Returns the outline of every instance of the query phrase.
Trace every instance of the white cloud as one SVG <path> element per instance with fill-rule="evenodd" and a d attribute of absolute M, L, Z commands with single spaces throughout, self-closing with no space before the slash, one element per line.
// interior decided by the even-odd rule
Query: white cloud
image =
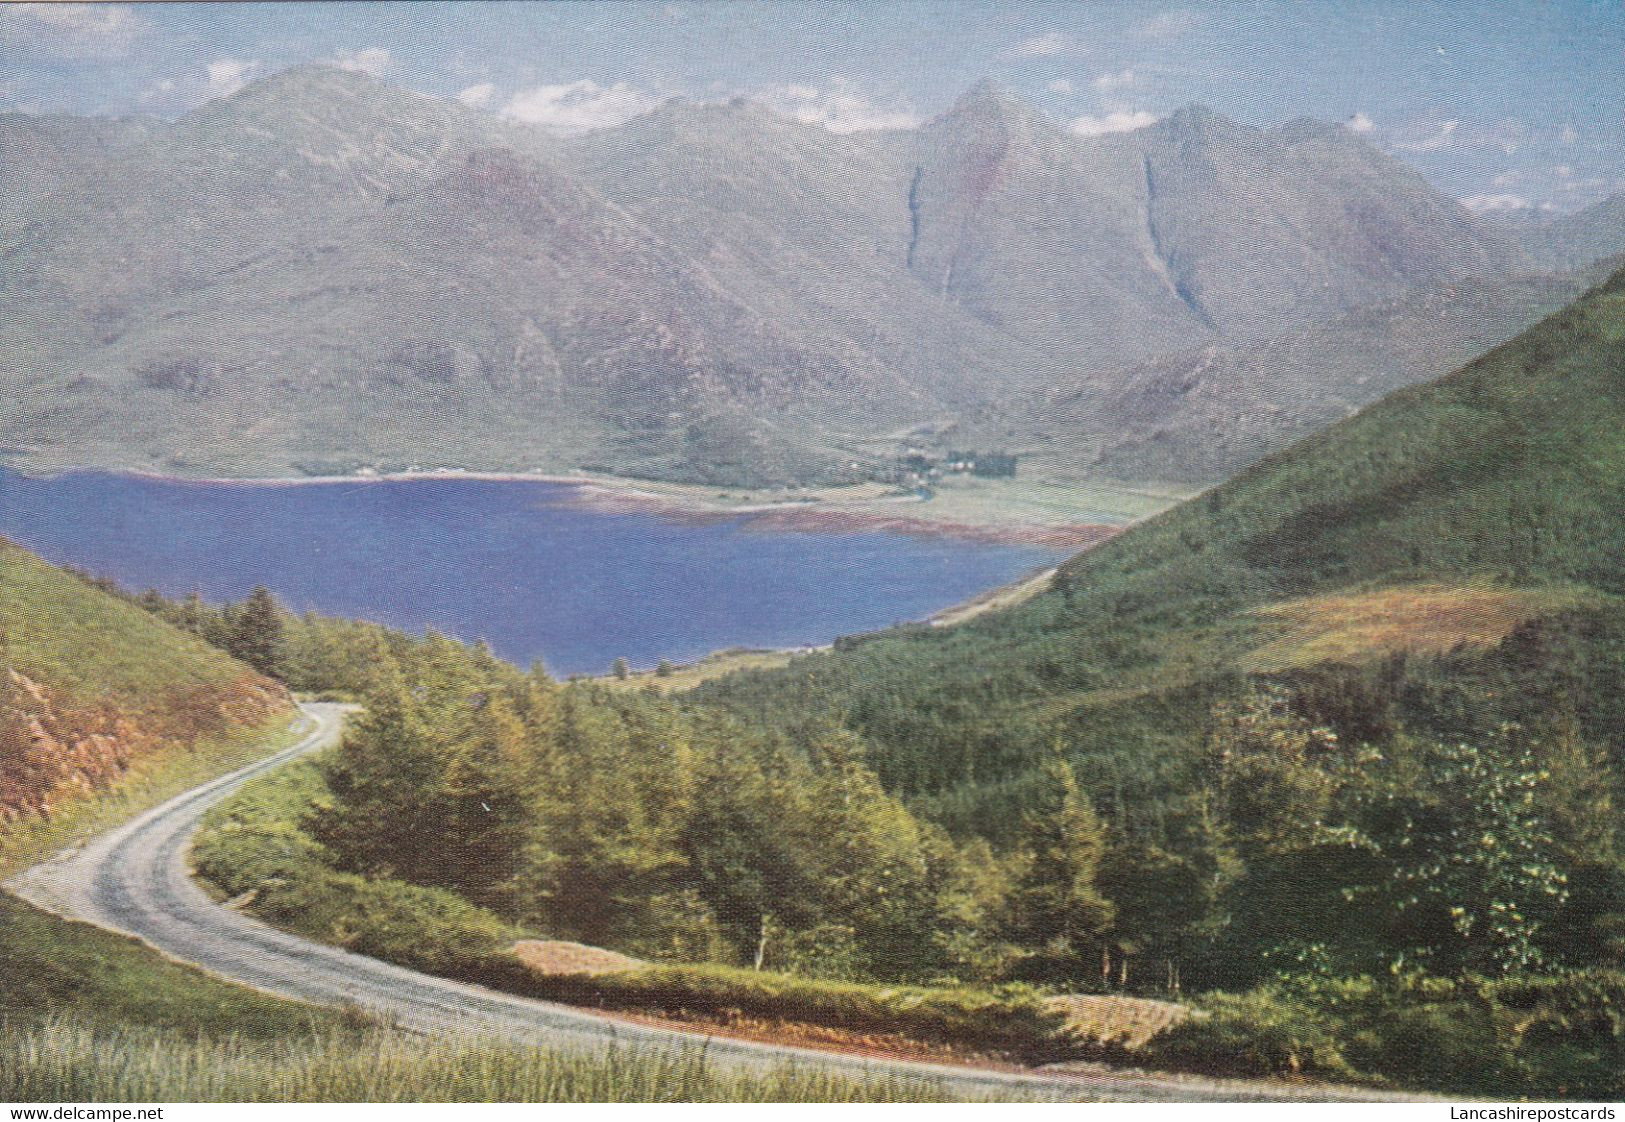
<path fill-rule="evenodd" d="M 138 94 L 137 100 L 144 110 L 163 115 L 186 113 L 207 101 L 230 96 L 263 73 L 265 64 L 260 60 L 247 60 L 225 57 L 205 64 L 201 70 L 189 69 L 173 78 L 164 78 L 149 85 Z"/>
<path fill-rule="evenodd" d="M 257 75 L 262 66 L 261 60 L 248 61 L 230 58 L 222 58 L 206 65 L 207 85 L 207 97 L 226 97 L 238 91 L 250 80 Z"/>
<path fill-rule="evenodd" d="M 1578 139 L 1578 133 L 1572 124 L 1565 123 L 1562 128 L 1560 134 L 1560 142 L 1566 145 L 1575 143 Z"/>
<path fill-rule="evenodd" d="M 1363 111 L 1358 111 L 1346 121 L 1345 126 L 1349 131 L 1358 134 L 1366 134 L 1372 132 L 1375 126 L 1372 118 Z"/>
<path fill-rule="evenodd" d="M 1204 17 L 1197 12 L 1185 9 L 1176 9 L 1157 14 L 1143 21 L 1134 29 L 1137 35 L 1149 38 L 1169 38 L 1179 36 L 1193 30 L 1204 22 Z"/>
<path fill-rule="evenodd" d="M 1446 120 L 1422 118 L 1389 130 L 1391 149 L 1400 152 L 1429 153 L 1445 150 L 1464 151 L 1495 149 L 1508 156 L 1517 153 L 1530 137 L 1530 128 L 1522 119 L 1508 117 L 1489 124 L 1464 123 L 1454 118 Z"/>
<path fill-rule="evenodd" d="M 392 64 L 391 54 L 387 49 L 379 47 L 370 47 L 357 51 L 339 50 L 330 62 L 342 69 L 368 74 L 373 77 L 381 77 Z"/>
<path fill-rule="evenodd" d="M 1155 123 L 1159 119 L 1157 115 L 1148 111 L 1119 110 L 1099 115 L 1085 115 L 1074 118 L 1069 127 L 1073 133 L 1080 136 L 1094 136 L 1140 129 Z"/>
<path fill-rule="evenodd" d="M 0 43 L 69 59 L 101 59 L 122 57 L 128 53 L 134 41 L 149 30 L 152 25 L 127 4 L 16 3 L 0 5 Z"/>
<path fill-rule="evenodd" d="M 1052 31 L 1043 34 L 1027 38 L 1016 45 L 1013 53 L 1020 57 L 1051 57 L 1076 50 L 1078 45 L 1074 37 L 1066 32 Z"/>
<path fill-rule="evenodd" d="M 909 107 L 880 105 L 865 96 L 856 84 L 836 77 L 826 89 L 805 85 L 786 85 L 759 91 L 752 97 L 772 111 L 805 123 L 817 124 L 837 134 L 882 129 L 913 129 L 921 123 L 922 117 Z"/>
<path fill-rule="evenodd" d="M 1047 86 L 1048 90 L 1057 94 L 1068 95 L 1072 93 L 1074 88 L 1070 80 L 1062 78 L 1051 81 Z"/>
<path fill-rule="evenodd" d="M 1451 145 L 1453 137 L 1459 127 L 1459 120 L 1452 119 L 1443 122 L 1435 129 L 1417 139 L 1405 141 L 1396 141 L 1393 146 L 1397 150 L 1411 152 L 1431 152 L 1443 149 Z"/>
<path fill-rule="evenodd" d="M 605 87 L 587 78 L 575 82 L 536 86 L 516 92 L 502 110 L 503 114 L 526 123 L 533 124 L 562 135 L 575 135 L 617 125 L 648 112 L 659 104 L 658 99 L 621 82 Z"/>
<path fill-rule="evenodd" d="M 1463 198 L 1459 201 L 1466 208 L 1476 214 L 1506 213 L 1531 208 L 1533 204 L 1529 199 L 1519 195 L 1508 193 L 1499 194 L 1479 194 Z"/>
<path fill-rule="evenodd" d="M 1137 76 L 1133 68 L 1126 68 L 1120 71 L 1104 73 L 1092 80 L 1091 85 L 1098 91 L 1107 92 L 1131 86 L 1137 82 Z"/>
<path fill-rule="evenodd" d="M 467 106 L 474 107 L 482 107 L 488 105 L 492 100 L 495 94 L 495 87 L 493 83 L 486 82 L 469 86 L 461 91 L 456 96 L 456 100 Z"/>

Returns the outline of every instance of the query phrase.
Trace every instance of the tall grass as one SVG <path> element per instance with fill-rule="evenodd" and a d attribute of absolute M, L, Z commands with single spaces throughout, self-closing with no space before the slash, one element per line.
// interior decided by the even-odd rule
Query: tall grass
<path fill-rule="evenodd" d="M 143 1028 L 99 1026 L 85 1020 L 58 1017 L 27 1023 L 0 1023 L 0 1101 L 213 1102 L 961 1102 L 941 1084 L 926 1080 L 851 1076 L 786 1065 L 766 1070 L 734 1071 L 707 1059 L 702 1049 L 658 1050 L 628 1048 L 578 1053 L 512 1044 L 449 1038 L 422 1039 L 382 1028 L 353 1033 L 338 1029 L 268 1042 L 228 1036 L 184 1038 Z"/>

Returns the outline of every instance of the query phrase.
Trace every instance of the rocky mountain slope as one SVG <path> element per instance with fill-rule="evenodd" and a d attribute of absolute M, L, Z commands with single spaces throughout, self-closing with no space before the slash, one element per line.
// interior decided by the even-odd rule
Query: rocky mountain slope
<path fill-rule="evenodd" d="M 171 122 L 1 118 L 0 379 L 14 405 L 0 414 L 0 449 L 22 466 L 90 464 L 216 475 L 442 464 L 481 468 L 595 468 L 721 483 L 834 480 L 869 471 L 853 440 L 948 419 L 1191 347 L 1281 336 L 1426 286 L 1531 269 L 1534 260 L 1514 235 L 1481 224 L 1415 174 L 1344 129 L 1305 122 L 1259 131 L 1195 106 L 1139 132 L 1083 139 L 986 82 L 921 130 L 837 135 L 745 104 L 668 104 L 625 125 L 568 140 L 330 67 L 296 67 Z"/>
<path fill-rule="evenodd" d="M 1579 296 L 1623 263 L 1617 256 L 1571 272 L 1518 274 L 1504 279 L 1470 278 L 1425 286 L 1306 327 L 1240 343 L 1215 343 L 1158 356 L 1102 378 L 1096 371 L 1069 378 L 1012 404 L 1007 414 L 984 419 L 973 435 L 959 434 L 958 440 L 1022 446 L 1075 474 L 1200 486 L 1217 482 L 1399 388 L 1438 376 L 1511 337 Z"/>

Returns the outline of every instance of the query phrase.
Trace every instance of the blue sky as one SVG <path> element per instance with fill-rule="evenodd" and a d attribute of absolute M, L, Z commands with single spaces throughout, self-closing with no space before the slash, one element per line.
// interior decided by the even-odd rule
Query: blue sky
<path fill-rule="evenodd" d="M 106 5 L 7 5 L 0 8 L 0 107 L 32 112 L 177 114 L 287 64 L 324 60 L 372 72 L 390 81 L 567 132 L 614 124 L 671 96 L 715 99 L 744 94 L 790 115 L 840 130 L 911 126 L 943 110 L 979 77 L 997 78 L 1080 133 L 1135 127 L 1195 100 L 1254 125 L 1273 125 L 1301 115 L 1350 124 L 1480 210 L 1526 203 L 1568 211 L 1625 187 L 1625 0 L 1535 3 L 1299 2 L 1162 3 L 936 2 L 621 2 Z"/>

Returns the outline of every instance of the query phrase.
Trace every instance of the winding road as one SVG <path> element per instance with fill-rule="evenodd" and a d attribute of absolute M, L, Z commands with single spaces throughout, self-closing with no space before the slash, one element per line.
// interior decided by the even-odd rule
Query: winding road
<path fill-rule="evenodd" d="M 112 831 L 19 874 L 4 887 L 51 912 L 138 937 L 165 954 L 229 980 L 281 996 L 327 1005 L 352 1004 L 377 1012 L 407 1029 L 492 1036 L 567 1048 L 594 1048 L 630 1044 L 676 1049 L 704 1047 L 711 1062 L 762 1069 L 797 1063 L 856 1074 L 932 1080 L 956 1093 L 986 1095 L 1014 1092 L 1029 1096 L 1116 1101 L 1277 1101 L 1281 1099 L 1359 1101 L 1403 1098 L 1365 1090 L 1202 1080 L 1121 1072 L 1008 1071 L 870 1057 L 674 1031 L 435 977 L 290 935 L 213 901 L 190 876 L 188 846 L 205 812 L 249 780 L 337 740 L 347 711 L 343 705 L 304 704 L 305 733 L 298 743 L 263 760 L 182 794 Z"/>

